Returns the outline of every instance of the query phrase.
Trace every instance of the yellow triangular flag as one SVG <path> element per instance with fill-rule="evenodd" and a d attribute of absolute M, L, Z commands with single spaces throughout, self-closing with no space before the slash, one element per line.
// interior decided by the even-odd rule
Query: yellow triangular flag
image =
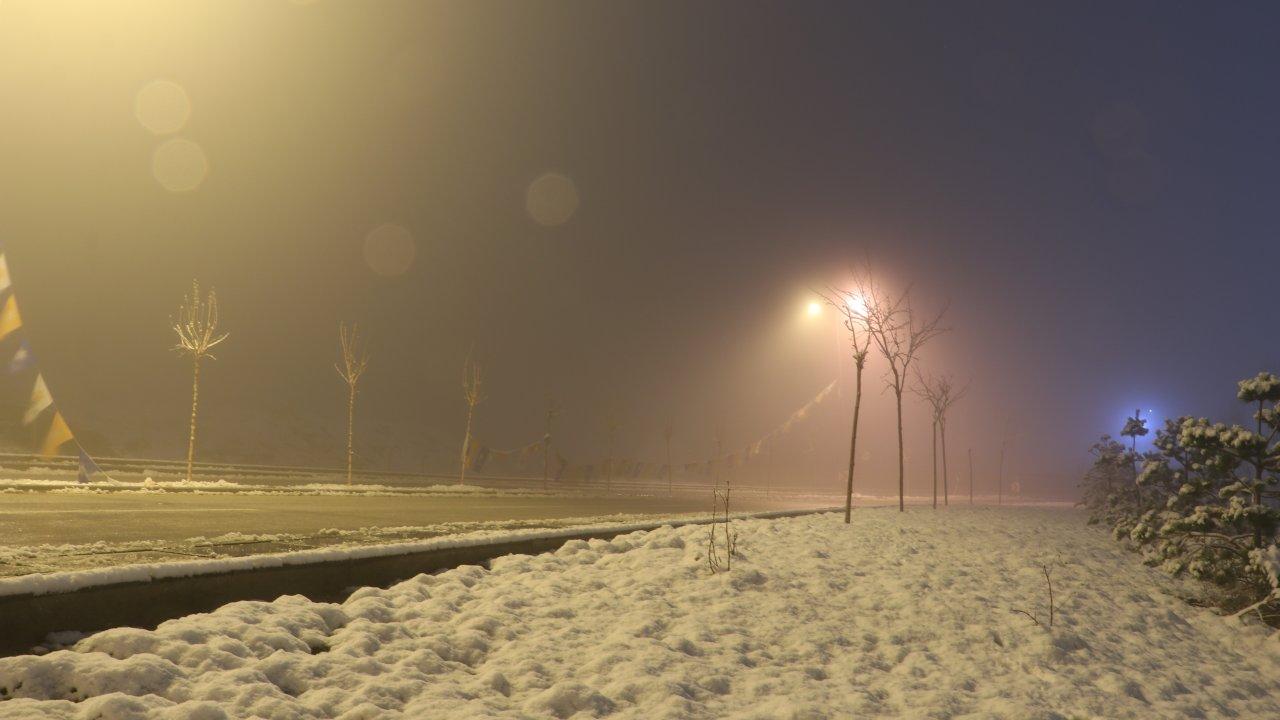
<path fill-rule="evenodd" d="M 56 455 L 60 447 L 66 443 L 75 439 L 60 411 L 55 413 L 51 426 L 41 447 L 40 454 L 44 457 L 51 457 Z"/>
<path fill-rule="evenodd" d="M 38 373 L 35 383 L 28 408 L 23 419 L 23 425 L 30 425 L 48 408 L 53 405 L 53 398 L 42 375 Z"/>
<path fill-rule="evenodd" d="M 22 322 L 15 296 L 10 295 L 0 310 L 0 341 L 2 341 L 18 330 L 22 327 Z"/>

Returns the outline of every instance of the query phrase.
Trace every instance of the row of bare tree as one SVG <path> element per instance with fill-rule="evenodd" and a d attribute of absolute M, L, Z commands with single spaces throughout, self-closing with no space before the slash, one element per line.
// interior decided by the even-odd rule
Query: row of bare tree
<path fill-rule="evenodd" d="M 864 372 L 873 349 L 886 361 L 885 386 L 893 392 L 897 419 L 899 508 L 905 509 L 905 462 L 903 420 L 903 397 L 910 389 L 931 406 L 934 440 L 933 505 L 938 506 L 938 443 L 941 439 L 942 482 L 943 504 L 949 504 L 946 433 L 948 411 L 966 394 L 967 386 L 958 387 L 949 375 L 935 376 L 922 373 L 916 364 L 924 345 L 948 330 L 941 325 L 946 310 L 923 316 L 913 304 L 910 288 L 892 295 L 874 282 L 860 275 L 851 288 L 828 288 L 818 294 L 839 313 L 849 337 L 850 349 L 857 376 L 846 491 L 845 522 L 851 519 L 858 433 L 864 385 Z M 187 462 L 187 479 L 192 479 L 196 445 L 201 362 L 213 358 L 212 351 L 230 336 L 219 329 L 218 299 L 214 290 L 202 295 L 198 282 L 193 282 L 191 294 L 185 297 L 172 326 L 178 340 L 175 350 L 191 358 L 193 374 L 192 397 Z M 367 344 L 356 325 L 339 324 L 340 359 L 335 368 L 348 389 L 348 417 L 346 458 L 347 482 L 352 483 L 354 465 L 355 411 L 359 385 L 371 361 Z M 482 368 L 470 356 L 465 364 L 462 388 L 466 409 L 466 425 L 460 452 L 460 482 L 464 482 L 472 443 L 472 429 L 476 407 L 484 400 Z M 557 411 L 548 410 L 548 433 L 543 443 L 549 442 L 551 424 Z M 610 458 L 617 422 L 610 420 Z M 665 433 L 669 448 L 671 429 L 667 427 Z"/>
<path fill-rule="evenodd" d="M 849 339 L 856 375 L 856 386 L 846 491 L 845 522 L 851 521 L 858 434 L 864 384 L 863 375 L 872 351 L 884 359 L 886 365 L 885 382 L 894 397 L 896 413 L 898 449 L 898 490 L 900 511 L 905 510 L 905 461 L 903 419 L 903 396 L 909 389 L 930 403 L 934 435 L 934 508 L 938 500 L 937 464 L 937 442 L 940 434 L 942 445 L 943 502 L 948 505 L 946 434 L 947 413 L 965 395 L 968 386 L 958 387 L 950 376 L 932 376 L 921 372 L 916 364 L 924 347 L 932 340 L 949 330 L 942 325 L 945 309 L 933 314 L 923 314 L 914 306 L 910 287 L 897 294 L 888 292 L 864 274 L 857 274 L 850 288 L 829 287 L 818 292 L 819 296 L 840 315 Z"/>
<path fill-rule="evenodd" d="M 221 331 L 217 296 L 214 289 L 202 294 L 198 281 L 193 281 L 191 293 L 184 297 L 172 326 L 177 338 L 175 350 L 191 359 L 193 373 L 192 396 L 187 459 L 187 481 L 192 480 L 196 446 L 200 389 L 200 373 L 202 361 L 215 359 L 212 351 L 228 339 L 229 333 Z M 359 385 L 369 366 L 370 358 L 366 338 L 362 336 L 358 324 L 339 323 L 339 360 L 334 367 L 348 388 L 346 464 L 347 484 L 353 481 L 355 453 L 355 414 Z M 481 368 L 470 356 L 464 368 L 463 397 L 467 407 L 465 432 L 462 444 L 459 482 L 464 482 L 472 443 L 472 429 L 476 406 L 483 401 Z M 554 408 L 548 414 L 548 438 L 554 412 Z"/>

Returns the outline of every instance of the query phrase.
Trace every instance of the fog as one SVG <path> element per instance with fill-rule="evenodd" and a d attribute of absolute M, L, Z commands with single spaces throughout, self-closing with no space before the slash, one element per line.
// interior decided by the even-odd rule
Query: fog
<path fill-rule="evenodd" d="M 217 290 L 229 339 L 205 369 L 202 452 L 225 461 L 342 464 L 346 390 L 334 371 L 339 320 L 361 323 L 373 355 L 358 406 L 357 447 L 364 467 L 450 471 L 463 435 L 462 366 L 469 353 L 485 368 L 487 400 L 477 409 L 476 438 L 499 449 L 540 440 L 549 402 L 559 404 L 553 443 L 574 464 L 606 459 L 610 421 L 617 423 L 617 456 L 664 463 L 663 427 L 671 424 L 676 465 L 740 450 L 775 429 L 837 377 L 839 391 L 777 443 L 770 478 L 775 483 L 837 488 L 847 456 L 854 373 L 833 314 L 808 315 L 814 289 L 847 282 L 855 265 L 896 291 L 910 286 L 921 309 L 946 311 L 948 333 L 924 349 L 920 367 L 972 384 L 950 419 L 951 474 L 967 476 L 965 453 L 973 448 L 979 492 L 990 491 L 1007 425 L 1008 472 L 1029 495 L 1071 496 L 1090 442 L 1139 407 L 1158 420 L 1186 412 L 1232 419 L 1234 381 L 1280 364 L 1276 322 L 1260 289 L 1273 281 L 1277 93 L 1267 7 L 1237 5 L 1204 18 L 1193 8 L 1082 8 L 1063 18 L 1012 2 L 976 18 L 952 3 L 804 6 L 658 2 L 384 2 L 227 2 L 101 4 L 9 1 L 0 5 L 0 231 L 29 335 L 58 404 L 88 450 L 100 454 L 177 459 L 185 450 L 191 369 L 172 349 L 171 319 L 194 277 Z M 885 366 L 873 353 L 866 377 L 859 490 L 888 493 L 896 486 L 893 395 L 881 391 Z M 923 494 L 930 480 L 930 417 L 922 401 L 906 399 L 908 493 Z M 760 480 L 762 455 L 743 473 Z M 1230 31 L 1232 43 L 1200 42 Z"/>

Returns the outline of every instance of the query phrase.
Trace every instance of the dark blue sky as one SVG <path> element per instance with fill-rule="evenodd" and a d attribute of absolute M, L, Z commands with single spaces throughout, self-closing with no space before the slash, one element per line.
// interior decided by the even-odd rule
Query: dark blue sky
<path fill-rule="evenodd" d="M 797 326 L 808 288 L 840 279 L 848 263 L 870 256 L 887 283 L 913 283 L 924 305 L 949 304 L 953 332 L 926 352 L 925 367 L 973 379 L 972 395 L 957 411 L 954 441 L 991 465 L 1006 418 L 1019 428 L 1015 466 L 1032 484 L 1067 489 L 1095 435 L 1116 429 L 1132 407 L 1228 417 L 1235 380 L 1280 365 L 1280 324 L 1274 312 L 1279 94 L 1275 4 L 1091 3 L 388 2 L 377 6 L 322 1 L 314 4 L 231 2 L 127 10 L 96 18 L 53 3 L 0 5 L 0 87 L 4 87 L 0 224 L 56 394 L 107 442 L 126 443 L 119 416 L 146 417 L 158 453 L 181 443 L 186 369 L 167 351 L 167 317 L 193 275 L 219 287 L 234 340 L 219 359 L 224 384 L 208 411 L 228 428 L 247 410 L 338 424 L 342 394 L 329 366 L 337 317 L 360 317 L 378 342 L 364 407 L 373 426 L 428 439 L 398 461 L 449 446 L 460 432 L 457 375 L 466 349 L 475 346 L 491 369 L 493 397 L 480 431 L 501 446 L 534 438 L 546 397 L 562 400 L 564 445 L 578 458 L 602 454 L 604 416 L 623 415 L 630 454 L 652 454 L 667 418 L 683 428 L 680 453 L 702 456 L 717 425 L 737 444 L 764 432 L 831 378 L 835 348 L 830 331 Z M 158 186 L 147 165 L 157 142 L 130 112 L 137 90 L 158 77 L 179 83 L 191 98 L 191 119 L 179 134 L 202 145 L 211 169 L 198 190 L 174 195 Z M 363 265 L 365 234 L 385 221 L 404 225 L 416 239 L 417 259 L 405 276 L 382 278 Z M 572 179 L 581 203 L 567 224 L 542 228 L 524 210 L 528 183 L 550 170 Z M 794 451 L 823 457 L 805 464 L 834 476 L 841 456 L 847 407 L 821 420 Z M 926 415 L 912 407 L 913 478 L 928 474 Z M 870 397 L 871 448 L 888 441 L 889 399 Z"/>

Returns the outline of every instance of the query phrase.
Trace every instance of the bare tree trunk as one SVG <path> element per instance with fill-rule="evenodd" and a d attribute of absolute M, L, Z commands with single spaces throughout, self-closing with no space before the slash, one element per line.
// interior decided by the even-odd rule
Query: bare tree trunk
<path fill-rule="evenodd" d="M 615 434 L 611 429 L 609 439 L 609 453 L 606 478 L 606 490 L 611 492 L 614 469 Z"/>
<path fill-rule="evenodd" d="M 671 433 L 668 431 L 665 435 L 665 443 L 666 465 L 668 485 L 668 492 L 669 496 L 673 495 L 673 472 L 671 464 L 671 453 L 670 449 Z"/>
<path fill-rule="evenodd" d="M 855 404 L 851 437 L 850 453 L 846 494 L 845 524 L 851 523 L 852 499 L 857 447 L 857 442 L 860 413 L 860 407 L 862 396 L 862 383 L 863 367 L 859 363 L 856 374 Z M 772 461 L 772 447 L 770 460 Z"/>
<path fill-rule="evenodd" d="M 932 507 L 936 510 L 938 503 L 938 478 L 937 474 L 938 466 L 937 450 L 938 436 L 938 424 L 935 419 L 932 426 L 932 472 L 933 492 Z"/>
<path fill-rule="evenodd" d="M 210 351 L 225 341 L 230 335 L 218 332 L 218 306 L 216 293 L 210 290 L 206 298 L 201 296 L 198 283 L 193 281 L 191 294 L 185 297 L 173 326 L 179 342 L 175 349 L 192 357 L 193 363 L 192 402 L 187 461 L 187 480 L 193 480 L 199 397 L 200 363 L 203 357 L 214 358 Z"/>
<path fill-rule="evenodd" d="M 356 387 L 353 383 L 349 389 L 348 437 L 347 450 L 347 484 L 351 486 L 353 479 L 354 443 L 354 427 L 356 392 Z"/>
<path fill-rule="evenodd" d="M 467 468 L 469 451 L 471 438 L 471 434 L 474 405 L 468 404 L 468 408 L 464 438 L 462 443 L 461 458 L 460 477 L 459 484 L 464 486 Z"/>
<path fill-rule="evenodd" d="M 973 459 L 972 449 L 968 449 L 969 467 L 969 503 L 972 507 L 974 503 L 974 482 Z"/>
<path fill-rule="evenodd" d="M 897 416 L 898 458 L 898 474 L 899 506 L 900 512 L 905 512 L 905 475 L 904 442 L 902 407 L 902 391 L 900 387 L 895 387 L 895 393 Z"/>
<path fill-rule="evenodd" d="M 549 409 L 547 414 L 546 425 L 546 431 L 544 435 L 543 446 L 544 461 L 543 476 L 543 484 L 544 490 L 549 489 L 549 453 L 551 445 L 552 430 L 553 410 Z"/>
<path fill-rule="evenodd" d="M 997 481 L 998 499 L 998 505 L 1002 505 L 1003 481 L 1003 471 L 1005 456 L 1005 443 L 1002 441 Z"/>
<path fill-rule="evenodd" d="M 771 497 L 772 477 L 774 457 L 774 442 L 771 438 L 769 442 L 769 454 L 766 469 L 766 498 Z"/>
<path fill-rule="evenodd" d="M 189 440 L 187 462 L 187 481 L 190 482 L 193 478 L 193 470 L 197 428 L 197 417 L 199 397 L 200 357 L 196 356 L 193 363 L 193 382 L 191 415 L 190 419 Z"/>
<path fill-rule="evenodd" d="M 945 431 L 946 425 L 945 420 L 939 426 L 941 447 L 942 473 L 942 482 L 944 506 L 949 507 L 949 495 L 948 474 L 947 455 L 946 436 Z"/>

